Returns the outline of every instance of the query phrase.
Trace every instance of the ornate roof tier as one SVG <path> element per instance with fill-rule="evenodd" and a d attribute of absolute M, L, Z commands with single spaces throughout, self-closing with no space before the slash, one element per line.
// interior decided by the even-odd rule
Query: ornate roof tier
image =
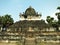
<path fill-rule="evenodd" d="M 30 6 L 30 7 L 26 9 L 25 14 L 28 15 L 36 15 L 36 13 L 35 9 Z"/>
<path fill-rule="evenodd" d="M 37 14 L 39 13 L 35 11 L 35 9 L 30 6 L 31 7 L 27 8 L 25 12 L 24 11 L 22 15 L 20 12 L 20 20 L 40 20 L 41 16 L 41 14 Z"/>
<path fill-rule="evenodd" d="M 30 6 L 29 5 L 29 9 L 28 7 L 25 12 L 22 13 L 24 14 L 19 14 L 23 16 L 32 15 L 39 16 L 40 15 L 41 17 L 41 14 L 37 14 L 39 13 L 35 11 L 35 9 Z"/>

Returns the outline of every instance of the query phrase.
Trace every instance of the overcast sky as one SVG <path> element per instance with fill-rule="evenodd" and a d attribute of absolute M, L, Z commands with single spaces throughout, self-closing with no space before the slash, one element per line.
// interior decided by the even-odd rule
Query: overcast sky
<path fill-rule="evenodd" d="M 60 6 L 60 0 L 0 0 L 0 16 L 7 14 L 10 14 L 12 18 L 13 18 L 15 22 L 19 20 L 20 20 L 19 17 L 19 13 L 23 13 L 29 6 L 32 6 L 36 11 L 37 12 L 42 14 L 42 17 L 40 18 L 46 19 L 46 16 L 50 15 L 51 16 L 55 17 L 55 15 L 54 15 L 57 10 L 56 8 L 59 6 Z"/>

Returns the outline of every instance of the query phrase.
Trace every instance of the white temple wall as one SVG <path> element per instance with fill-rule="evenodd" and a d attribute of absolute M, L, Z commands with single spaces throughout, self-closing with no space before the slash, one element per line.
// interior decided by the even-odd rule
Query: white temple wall
<path fill-rule="evenodd" d="M 42 17 L 39 16 L 27 16 L 27 18 L 25 18 L 22 16 L 21 15 L 20 20 L 42 20 L 40 18 Z"/>

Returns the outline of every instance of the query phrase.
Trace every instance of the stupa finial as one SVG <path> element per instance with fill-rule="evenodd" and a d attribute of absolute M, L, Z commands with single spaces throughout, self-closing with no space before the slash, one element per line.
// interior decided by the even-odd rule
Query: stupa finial
<path fill-rule="evenodd" d="M 29 6 L 29 8 L 32 8 L 32 6 Z"/>

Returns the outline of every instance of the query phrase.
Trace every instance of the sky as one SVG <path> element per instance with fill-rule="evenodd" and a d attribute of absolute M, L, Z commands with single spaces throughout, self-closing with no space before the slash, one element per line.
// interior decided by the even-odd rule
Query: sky
<path fill-rule="evenodd" d="M 37 12 L 42 14 L 42 18 L 41 16 L 42 19 L 46 19 L 47 16 L 50 16 L 56 18 L 55 14 L 57 11 L 57 7 L 60 6 L 60 0 L 0 0 L 0 16 L 2 16 L 6 14 L 12 15 L 10 16 L 14 19 L 14 23 L 15 22 L 20 20 L 19 14 L 25 12 L 25 11 L 29 6 L 33 6 L 31 7 L 34 8 L 36 11 Z"/>

